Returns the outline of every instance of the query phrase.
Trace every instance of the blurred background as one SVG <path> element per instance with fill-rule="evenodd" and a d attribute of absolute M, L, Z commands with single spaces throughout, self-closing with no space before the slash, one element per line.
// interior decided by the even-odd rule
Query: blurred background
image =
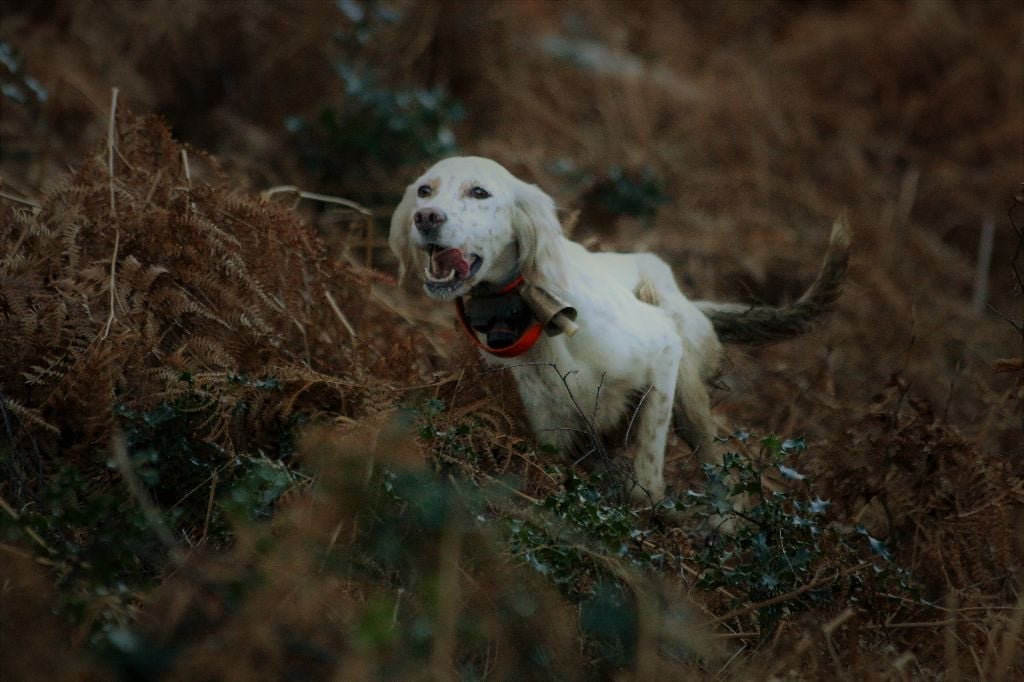
<path fill-rule="evenodd" d="M 68 190 L 69 176 L 106 157 L 112 88 L 117 88 L 119 115 L 156 113 L 196 162 L 195 172 L 249 196 L 283 184 L 356 202 L 362 213 L 309 202 L 299 208 L 324 245 L 326 257 L 373 279 L 387 302 L 368 319 L 352 319 L 361 333 L 441 339 L 370 355 L 366 369 L 410 387 L 437 380 L 438 371 L 477 362 L 456 340 L 448 314 L 392 287 L 395 264 L 386 244 L 388 217 L 406 185 L 437 158 L 460 153 L 491 157 L 555 197 L 567 232 L 593 249 L 655 251 L 670 261 L 685 292 L 696 298 L 785 303 L 797 298 L 816 273 L 834 218 L 846 211 L 855 234 L 849 280 L 837 312 L 810 336 L 775 347 L 729 349 L 727 371 L 714 390 L 715 411 L 724 429 L 804 435 L 824 456 L 812 467 L 842 516 L 916 548 L 926 489 L 942 481 L 975 480 L 979 501 L 1000 481 L 1019 481 L 1024 473 L 1022 244 L 1024 161 L 1024 11 L 1012 0 L 620 2 L 570 1 L 247 0 L 2 0 L 0 22 L 0 187 L 7 202 L 44 203 Z M 949 581 L 960 588 L 1008 574 L 1009 555 Z M 358 419 L 396 396 L 389 394 L 329 408 Z M 919 463 L 920 454 L 969 453 L 951 469 Z M 1021 529 L 1019 507 L 999 522 L 1010 532 Z M 914 565 L 927 567 L 936 555 L 914 549 Z M 515 415 L 498 430 L 526 433 Z M 109 267 L 110 237 L 95 259 Z M 669 461 L 680 470 L 688 455 L 673 451 Z M 1008 595 L 989 582 L 978 593 Z M 950 526 L 934 537 L 952 537 L 963 528 Z"/>

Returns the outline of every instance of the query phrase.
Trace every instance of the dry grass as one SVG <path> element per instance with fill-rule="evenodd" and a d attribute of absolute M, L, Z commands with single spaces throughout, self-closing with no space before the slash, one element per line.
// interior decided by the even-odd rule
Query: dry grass
<path fill-rule="evenodd" d="M 4 13 L 0 32 L 51 94 L 45 102 L 21 105 L 5 100 L 0 126 L 0 394 L 12 457 L 0 494 L 21 511 L 57 466 L 74 461 L 101 486 L 118 484 L 95 452 L 111 443 L 115 401 L 141 411 L 194 392 L 211 407 L 194 434 L 226 454 L 265 449 L 293 413 L 328 417 L 348 432 L 403 402 L 435 397 L 445 402 L 444 424 L 477 418 L 471 444 L 484 460 L 446 462 L 483 488 L 515 479 L 515 498 L 542 499 L 560 486 L 528 443 L 506 376 L 480 373 L 444 314 L 393 288 L 380 234 L 389 202 L 415 170 L 355 164 L 329 179 L 300 166 L 281 121 L 346 104 L 334 63 L 374 63 L 389 86 L 444 86 L 467 108 L 456 137 L 464 151 L 491 156 L 551 191 L 568 216 L 578 210 L 574 235 L 604 248 L 655 249 L 673 262 L 684 289 L 704 298 L 791 299 L 813 275 L 834 216 L 847 209 L 856 235 L 849 287 L 830 323 L 805 339 L 758 350 L 732 350 L 715 409 L 725 428 L 806 435 L 816 459 L 809 465 L 841 526 L 863 525 L 886 542 L 940 606 L 903 605 L 875 615 L 840 603 L 788 619 L 768 642 L 751 637 L 743 614 L 718 629 L 674 631 L 672 607 L 710 622 L 730 611 L 721 595 L 681 595 L 692 575 L 619 574 L 645 612 L 633 675 L 642 680 L 660 672 L 705 679 L 1014 679 L 1024 667 L 1020 570 L 1024 549 L 1023 333 L 1020 270 L 1020 237 L 1006 216 L 1024 177 L 1024 59 L 1021 12 L 1012 2 L 688 3 L 398 2 L 399 20 L 379 23 L 366 44 L 351 39 L 355 25 L 328 3 L 106 3 L 77 1 Z M 279 678 L 289 671 L 315 677 L 451 677 L 452 651 L 497 678 L 537 673 L 525 663 L 539 642 L 551 648 L 553 674 L 571 679 L 590 675 L 575 636 L 580 614 L 459 513 L 424 535 L 421 575 L 363 572 L 363 512 L 379 503 L 341 474 L 363 465 L 350 440 L 324 434 L 307 452 L 320 455 L 321 485 L 294 494 L 269 528 L 241 529 L 237 546 L 225 555 L 197 555 L 141 603 L 140 621 L 153 642 L 185 647 L 171 677 Z M 21 555 L 33 548 L 4 544 L 3 640 L 27 643 L 3 650 L 0 676 L 18 679 L 85 645 L 36 606 L 50 588 Z M 667 201 L 650 222 L 612 212 L 600 201 L 614 166 L 659 177 Z M 383 604 L 395 607 L 391 630 L 409 633 L 421 615 L 440 629 L 412 670 L 407 639 L 356 642 L 362 618 Z M 361 212 L 331 214 L 312 201 L 296 214 L 284 192 L 260 198 L 248 190 L 286 185 L 346 198 L 374 210 L 377 234 Z M 443 454 L 399 437 L 377 456 L 413 472 Z M 691 647 L 704 661 L 666 659 L 654 633 Z M 692 540 L 670 529 L 652 537 L 668 552 L 685 552 Z M 237 605 L 224 595 L 255 571 L 263 578 Z M 985 221 L 995 223 L 991 264 L 977 262 Z M 540 605 L 531 617 L 503 618 L 524 593 Z M 52 675 L 94 675 L 79 652 Z M 679 446 L 669 456 L 679 480 L 693 479 L 687 455 Z M 456 634 L 467 616 L 482 622 L 478 641 Z M 978 272 L 987 272 L 988 309 L 977 310 Z M 280 392 L 231 380 L 276 376 Z M 124 112 L 159 111 L 186 148 L 157 121 Z M 28 639 L 13 618 L 40 624 Z M 406 586 L 409 603 L 396 602 L 395 584 Z"/>

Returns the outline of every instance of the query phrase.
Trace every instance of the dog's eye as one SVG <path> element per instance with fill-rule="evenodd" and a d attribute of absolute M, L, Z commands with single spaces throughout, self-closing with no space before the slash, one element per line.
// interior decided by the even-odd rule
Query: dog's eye
<path fill-rule="evenodd" d="M 429 185 L 422 185 L 418 188 L 417 193 L 419 197 L 424 198 L 428 197 L 432 194 L 432 190 Z"/>
<path fill-rule="evenodd" d="M 470 189 L 470 196 L 475 199 L 480 199 L 480 200 L 488 198 L 492 195 L 489 192 L 481 187 L 477 186 Z"/>

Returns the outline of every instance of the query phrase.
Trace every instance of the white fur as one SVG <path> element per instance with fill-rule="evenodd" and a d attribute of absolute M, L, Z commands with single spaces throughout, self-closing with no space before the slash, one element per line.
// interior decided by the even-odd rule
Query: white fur
<path fill-rule="evenodd" d="M 411 220 L 416 208 L 440 208 L 448 217 L 437 241 L 483 259 L 479 270 L 454 293 L 436 297 L 444 300 L 469 293 L 478 283 L 502 283 L 518 268 L 528 283 L 543 288 L 577 309 L 579 330 L 574 336 L 544 336 L 524 355 L 506 360 L 484 353 L 486 362 L 511 368 L 531 426 L 540 440 L 565 448 L 585 437 L 589 419 L 600 434 L 611 433 L 630 421 L 629 437 L 635 475 L 634 498 L 657 501 L 664 495 L 663 462 L 668 430 L 675 416 L 677 429 L 695 452 L 715 452 L 711 444 L 715 431 L 704 382 L 717 371 L 722 347 L 708 318 L 679 290 L 669 266 L 654 254 L 592 253 L 563 236 L 552 199 L 537 187 L 520 181 L 496 162 L 476 157 L 458 157 L 440 161 L 409 186 L 391 221 L 390 245 L 400 260 L 402 273 L 421 273 L 426 262 L 425 244 Z M 478 185 L 494 196 L 475 200 L 468 192 Z M 428 198 L 417 197 L 417 188 L 427 183 L 434 193 Z M 644 396 L 635 415 L 630 412 L 638 396 Z"/>

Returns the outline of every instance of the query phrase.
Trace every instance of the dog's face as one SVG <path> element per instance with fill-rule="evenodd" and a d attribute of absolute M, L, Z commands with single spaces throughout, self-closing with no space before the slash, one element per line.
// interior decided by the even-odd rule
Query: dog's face
<path fill-rule="evenodd" d="M 481 282 L 496 281 L 509 275 L 515 264 L 515 238 L 512 227 L 515 199 L 513 177 L 496 162 L 474 157 L 458 157 L 439 161 L 409 186 L 392 222 L 392 246 L 398 241 L 399 256 L 408 268 L 422 280 L 427 294 L 439 300 L 448 300 L 464 294 Z"/>
<path fill-rule="evenodd" d="M 539 232 L 561 235 L 551 199 L 538 189 L 519 180 L 494 161 L 477 157 L 454 157 L 436 163 L 408 187 L 392 218 L 389 244 L 400 260 L 402 273 L 411 272 L 421 279 L 427 295 L 439 300 L 448 300 L 464 295 L 481 283 L 501 284 L 514 274 L 532 266 L 537 249 Z"/>

